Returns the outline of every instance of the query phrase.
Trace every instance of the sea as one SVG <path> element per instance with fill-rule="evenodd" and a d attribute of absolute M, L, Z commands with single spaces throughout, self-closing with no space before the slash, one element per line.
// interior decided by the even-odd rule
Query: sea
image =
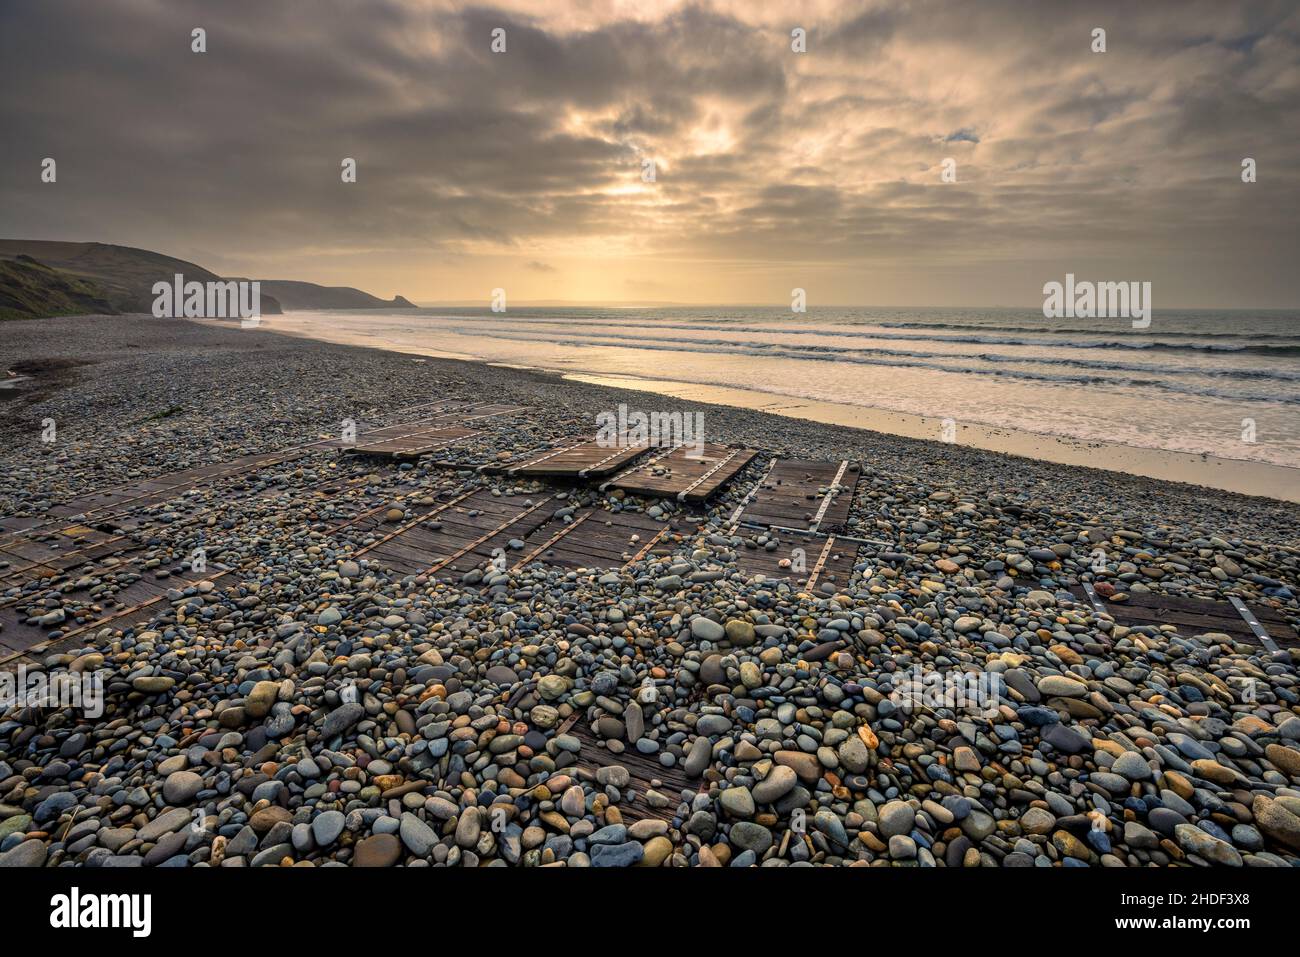
<path fill-rule="evenodd" d="M 655 381 L 690 383 L 937 418 L 994 428 L 1300 468 L 1300 311 L 1157 311 L 1143 330 L 1126 319 L 1049 319 L 1034 309 L 932 309 L 811 307 L 799 315 L 782 308 L 674 306 L 666 308 L 510 308 L 502 314 L 486 308 L 433 308 L 388 312 L 288 314 L 296 327 L 318 325 L 317 337 L 559 372 L 640 379 L 653 391 Z"/>

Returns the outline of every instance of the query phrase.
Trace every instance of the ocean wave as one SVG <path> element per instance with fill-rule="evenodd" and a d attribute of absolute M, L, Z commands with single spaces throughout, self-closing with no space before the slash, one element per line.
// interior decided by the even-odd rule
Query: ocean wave
<path fill-rule="evenodd" d="M 660 338 L 653 342 L 635 338 L 613 336 L 599 337 L 577 334 L 547 338 L 504 331 L 489 331 L 479 326 L 448 330 L 461 334 L 523 342 L 541 342 L 573 348 L 618 348 L 657 352 L 700 352 L 710 354 L 761 357 L 799 361 L 822 361 L 870 366 L 929 369 L 942 372 L 1068 385 L 1150 389 L 1170 393 L 1240 402 L 1261 402 L 1300 405 L 1300 395 L 1278 392 L 1256 393 L 1218 388 L 1210 385 L 1171 381 L 1162 377 L 1168 370 L 1153 369 L 1148 377 L 1098 375 L 1085 372 L 1067 373 L 1040 372 L 1024 369 L 973 367 L 968 364 L 956 365 L 925 360 L 943 358 L 967 360 L 979 357 L 944 354 L 918 354 L 877 350 L 869 356 L 850 350 L 831 352 L 842 347 L 787 347 L 771 343 L 738 344 L 727 340 L 673 339 Z M 1041 361 L 1031 357 L 1011 360 L 1031 363 Z M 1206 370 L 1205 377 L 1216 377 L 1215 370 Z"/>
<path fill-rule="evenodd" d="M 914 333 L 862 331 L 825 328 L 775 328 L 771 326 L 735 325 L 713 321 L 681 322 L 618 319 L 587 323 L 575 318 L 529 317 L 512 316 L 508 321 L 528 326 L 556 326 L 567 329 L 588 324 L 601 329 L 615 328 L 635 330 L 643 337 L 665 329 L 684 331 L 824 337 L 867 340 L 936 342 L 972 345 L 997 345 L 1078 349 L 1106 349 L 1167 352 L 1222 353 L 1279 357 L 1300 356 L 1300 335 L 1180 332 L 1136 333 L 1129 337 L 1061 341 L 1063 336 L 1098 335 L 1097 330 L 1073 328 L 1054 330 L 1019 327 L 1004 328 L 1041 333 L 1036 336 L 1000 336 L 966 332 L 924 335 Z M 923 323 L 905 324 L 881 322 L 879 328 L 944 328 L 933 324 Z M 1237 339 L 1233 342 L 1171 341 L 1182 337 L 1189 339 Z M 463 320 L 475 317 L 445 315 L 434 318 Z M 1000 327 L 978 327 L 986 331 L 1000 331 Z M 1271 343 L 1258 343 L 1259 339 L 1275 340 Z"/>
<path fill-rule="evenodd" d="M 944 329 L 977 330 L 993 332 L 1015 332 L 1096 335 L 1097 329 L 1090 327 L 1052 327 L 1028 325 L 1006 325 L 975 323 L 969 325 L 951 324 L 940 322 L 917 322 L 882 321 L 875 323 L 884 328 L 907 329 Z M 1194 338 L 1236 338 L 1300 340 L 1300 333 L 1252 333 L 1187 330 L 1161 330 L 1160 335 L 1171 338 L 1189 337 Z"/>
<path fill-rule="evenodd" d="M 992 363 L 1009 363 L 1063 365 L 1102 371 L 1126 371 L 1160 375 L 1191 375 L 1300 382 L 1300 371 L 1253 367 L 1196 366 L 1132 363 L 1075 357 L 1012 355 L 985 352 L 976 354 L 883 348 L 870 349 L 871 355 L 923 359 L 977 360 Z M 771 356 L 779 349 L 785 357 L 820 359 L 859 356 L 863 350 L 858 347 L 797 343 L 739 342 L 734 339 L 719 339 L 657 336 L 654 342 L 674 344 L 688 350 L 703 346 L 725 346 L 728 353 Z M 566 333 L 563 342 L 601 342 L 605 344 L 635 347 L 647 341 L 643 334 L 630 335 L 604 332 L 597 337 L 588 334 Z M 490 334 L 481 327 L 455 329 L 461 334 L 478 335 Z M 512 336 L 502 333 L 506 337 L 526 341 L 536 336 Z"/>

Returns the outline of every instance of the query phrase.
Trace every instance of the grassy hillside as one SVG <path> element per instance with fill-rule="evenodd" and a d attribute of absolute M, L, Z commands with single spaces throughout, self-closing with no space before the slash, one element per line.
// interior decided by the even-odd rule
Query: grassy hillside
<path fill-rule="evenodd" d="M 158 280 L 170 282 L 178 272 L 188 281 L 209 282 L 236 277 L 220 277 L 193 263 L 143 249 L 108 244 L 27 240 L 0 240 L 0 316 L 8 318 L 105 313 L 151 312 L 154 298 L 152 287 Z M 388 301 L 351 287 L 331 287 L 291 280 L 261 280 L 261 312 L 266 315 L 280 314 L 283 309 L 368 309 L 417 307 L 400 295 Z M 77 306 L 95 302 L 95 308 Z"/>
<path fill-rule="evenodd" d="M 0 259 L 0 320 L 19 318 L 40 318 L 64 315 L 111 314 L 119 311 L 110 304 L 106 291 L 94 283 L 51 268 L 27 256 L 20 256 L 13 259 Z"/>
<path fill-rule="evenodd" d="M 47 267 L 50 274 L 41 274 L 49 280 L 58 275 L 64 281 L 78 281 L 94 287 L 111 308 L 104 310 L 82 310 L 73 314 L 83 314 L 88 311 L 131 313 L 152 311 L 154 282 L 171 280 L 176 273 L 182 274 L 186 281 L 211 282 L 222 278 L 195 264 L 146 250 L 99 243 L 82 243 L 24 240 L 0 240 L 0 263 L 13 263 L 24 257 Z M 59 292 L 53 289 L 40 293 L 30 289 L 24 295 L 25 300 L 38 311 L 22 313 L 28 317 L 70 313 L 42 311 L 59 299 Z M 279 301 L 263 290 L 261 298 L 261 312 L 268 315 L 281 313 Z M 0 281 L 0 294 L 20 298 L 7 281 Z M 42 305 L 42 296 L 50 301 Z M 28 279 L 42 278 L 29 274 Z"/>

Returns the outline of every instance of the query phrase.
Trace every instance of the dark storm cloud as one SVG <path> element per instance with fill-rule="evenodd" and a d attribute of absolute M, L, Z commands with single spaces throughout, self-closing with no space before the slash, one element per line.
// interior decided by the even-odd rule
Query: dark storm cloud
<path fill-rule="evenodd" d="M 409 0 L 107 0 L 0 4 L 0 234 L 120 242 L 179 254 L 219 250 L 228 268 L 255 275 L 263 259 L 309 276 L 354 254 L 417 262 L 431 254 L 466 265 L 506 255 L 539 279 L 562 256 L 822 263 L 852 289 L 857 276 L 907 256 L 933 273 L 927 289 L 945 299 L 944 263 L 977 259 L 1020 279 L 1026 255 L 1060 264 L 1105 254 L 1153 272 L 1186 261 L 1217 263 L 1214 283 L 1191 272 L 1186 294 L 1221 288 L 1226 299 L 1260 291 L 1245 280 L 1276 262 L 1279 283 L 1267 297 L 1296 300 L 1294 215 L 1300 190 L 1294 129 L 1300 126 L 1300 20 L 1290 3 L 1222 4 L 818 4 L 809 13 L 752 3 L 684 4 L 644 10 L 600 2 L 457 7 Z M 1245 155 L 1259 159 L 1261 183 L 1241 185 L 1237 170 Z M 726 292 L 691 279 L 677 295 L 722 298 Z M 39 183 L 39 163 L 47 155 L 60 163 L 57 185 Z M 791 53 L 790 30 L 807 29 L 808 53 Z M 1089 52 L 1093 27 L 1107 29 L 1108 52 Z M 339 182 L 343 157 L 358 161 L 357 183 Z M 190 52 L 192 28 L 206 28 L 208 53 Z M 940 163 L 957 162 L 957 183 L 939 183 Z M 489 49 L 495 28 L 506 30 L 507 53 Z M 655 183 L 642 182 L 644 160 L 656 163 Z M 667 265 L 656 282 L 673 285 Z"/>

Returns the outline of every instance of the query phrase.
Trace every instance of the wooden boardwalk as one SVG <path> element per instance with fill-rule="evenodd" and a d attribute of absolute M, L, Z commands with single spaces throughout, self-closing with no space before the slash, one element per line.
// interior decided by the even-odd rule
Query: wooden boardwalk
<path fill-rule="evenodd" d="M 357 436 L 355 444 L 348 444 L 336 439 L 330 443 L 350 454 L 396 458 L 413 458 L 423 456 L 479 434 L 476 430 L 466 428 L 466 424 L 526 410 L 524 406 L 504 404 L 480 403 L 456 411 L 437 415 L 424 419 L 369 431 Z"/>
<path fill-rule="evenodd" d="M 580 509 L 567 524 L 557 520 L 550 521 L 533 532 L 525 541 L 525 548 L 511 558 L 510 565 L 524 566 L 535 561 L 570 569 L 582 568 L 603 569 L 622 568 L 649 555 L 666 553 L 686 534 L 693 532 L 696 528 L 661 522 L 642 513 L 626 511 L 613 512 L 601 509 Z"/>
<path fill-rule="evenodd" d="M 132 510 L 177 499 L 189 490 L 205 485 L 213 485 L 256 473 L 263 469 L 299 459 L 318 449 L 344 446 L 339 438 L 312 441 L 282 450 L 243 456 L 230 460 L 134 481 L 83 494 L 50 507 L 43 516 L 13 516 L 0 518 L 0 549 L 18 541 L 29 540 L 48 529 L 57 530 L 64 521 L 75 519 L 86 525 L 113 523 Z M 518 409 L 523 407 L 457 401 L 439 401 L 408 408 L 401 412 L 426 411 L 427 417 L 374 431 L 396 435 L 449 426 L 475 418 L 496 416 L 503 409 Z"/>
<path fill-rule="evenodd" d="M 789 581 L 795 587 L 808 591 L 820 587 L 845 588 L 850 582 L 857 559 L 859 544 L 851 539 L 815 534 L 790 534 L 781 535 L 777 549 L 771 551 L 748 542 L 737 550 L 737 566 L 747 575 L 762 574 L 770 579 Z M 787 568 L 781 565 L 782 560 L 790 560 Z"/>
<path fill-rule="evenodd" d="M 506 467 L 504 471 L 511 475 L 577 480 L 586 479 L 599 479 L 613 474 L 646 452 L 649 447 L 644 444 L 610 448 L 593 440 L 589 440 L 548 450 L 517 465 Z"/>
<path fill-rule="evenodd" d="M 145 569 L 133 553 L 144 546 L 134 539 L 121 536 L 114 540 L 95 543 L 87 548 L 27 569 L 12 570 L 12 578 L 4 581 L 4 588 L 46 577 L 50 588 L 74 574 L 101 577 L 110 572 L 122 586 L 114 593 L 72 608 L 66 621 L 44 625 L 26 623 L 44 611 L 37 603 L 42 589 L 0 599 L 0 670 L 10 670 L 20 664 L 36 664 L 36 656 L 88 642 L 91 635 L 107 625 L 119 629 L 142 624 L 166 612 L 172 604 L 169 593 L 209 580 L 216 590 L 238 584 L 242 566 L 232 567 L 210 558 L 206 570 L 202 573 L 185 568 L 181 557 L 154 569 Z M 380 520 L 395 500 L 391 490 L 373 495 L 369 503 L 359 503 L 359 512 L 326 520 L 335 530 Z M 365 477 L 338 479 L 317 490 L 326 496 L 367 481 Z M 212 508 L 201 510 L 193 521 L 211 513 Z M 304 505 L 309 510 L 319 501 L 315 496 Z M 112 565 L 99 565 L 104 558 L 117 559 Z M 423 490 L 412 490 L 396 499 L 415 494 L 423 494 Z M 157 577 L 160 570 L 170 571 L 168 577 Z M 73 590 L 70 597 L 77 598 L 81 592 Z"/>
<path fill-rule="evenodd" d="M 683 791 L 694 792 L 705 786 L 703 779 L 689 779 L 679 765 L 671 768 L 661 765 L 656 757 L 640 754 L 629 742 L 623 754 L 614 754 L 601 744 L 597 736 L 584 721 L 568 720 L 560 728 L 580 741 L 580 749 L 573 769 L 582 781 L 595 782 L 599 768 L 621 766 L 629 772 L 630 782 L 622 791 L 624 798 L 617 806 L 624 821 L 629 824 L 649 817 L 671 822 L 675 815 Z M 668 799 L 666 807 L 652 807 L 646 800 L 646 794 L 652 788 Z"/>
<path fill-rule="evenodd" d="M 1263 647 L 1267 650 L 1300 648 L 1300 637 L 1283 616 L 1274 609 L 1242 602 L 1241 606 L 1265 634 L 1259 635 L 1233 601 L 1217 601 L 1147 593 L 1131 593 L 1123 602 L 1109 601 L 1097 594 L 1101 608 L 1118 623 L 1126 626 L 1173 625 L 1183 634 L 1199 634 L 1207 632 L 1222 632 L 1239 641 Z M 1073 586 L 1068 590 L 1084 604 L 1093 604 L 1083 586 Z"/>
<path fill-rule="evenodd" d="M 847 520 L 861 468 L 847 461 L 834 462 L 791 459 L 777 459 L 747 500 L 732 515 L 731 521 L 751 525 L 810 531 L 827 531 L 841 528 Z"/>
<path fill-rule="evenodd" d="M 619 569 L 655 551 L 666 552 L 689 531 L 634 512 L 614 512 L 601 509 L 578 509 L 567 522 L 553 516 L 564 504 L 549 492 L 530 495 L 496 495 L 478 489 L 418 510 L 399 522 L 390 522 L 377 514 L 358 527 L 374 533 L 376 540 L 364 546 L 355 556 L 378 561 L 399 574 L 459 575 L 473 568 L 487 569 L 494 561 L 502 570 L 525 566 L 536 561 L 564 568 Z M 522 542 L 522 547 L 510 548 L 511 540 Z"/>
<path fill-rule="evenodd" d="M 168 502 L 201 485 L 211 485 L 297 459 L 308 454 L 311 447 L 299 447 L 287 450 L 240 457 L 232 460 L 168 474 L 78 496 L 48 509 L 47 514 L 56 520 L 70 518 L 97 519 L 114 517 L 128 510 Z"/>
<path fill-rule="evenodd" d="M 132 569 L 129 564 L 113 569 L 124 583 L 123 587 L 111 596 L 74 612 L 74 616 L 55 626 L 26 624 L 31 614 L 22 600 L 0 603 L 0 665 L 7 664 L 18 656 L 48 651 L 52 644 L 67 645 L 109 624 L 121 628 L 146 621 L 163 610 L 169 590 L 185 588 L 201 580 L 217 580 L 225 566 L 214 565 L 205 573 L 195 573 L 181 568 L 181 561 L 166 566 L 172 573 L 168 578 L 157 578 L 154 570 Z M 129 580 L 133 574 L 138 575 L 133 581 Z"/>
<path fill-rule="evenodd" d="M 702 502 L 715 493 L 741 470 L 756 454 L 755 450 L 705 443 L 701 449 L 693 445 L 678 446 L 624 471 L 602 485 L 601 489 L 614 488 L 641 495 L 671 497 L 687 502 Z"/>
<path fill-rule="evenodd" d="M 0 591 L 25 579 L 54 578 L 80 566 L 142 547 L 142 543 L 126 535 L 81 525 L 69 525 L 54 531 L 47 531 L 29 540 L 15 540 L 0 547 L 0 562 L 8 563 L 6 567 L 0 568 Z"/>
<path fill-rule="evenodd" d="M 479 434 L 475 430 L 459 427 L 434 427 L 402 433 L 387 435 L 380 433 L 368 434 L 354 446 L 344 447 L 345 453 L 357 455 L 398 458 L 412 458 L 427 454 Z"/>
<path fill-rule="evenodd" d="M 509 564 L 509 542 L 513 539 L 523 540 L 545 522 L 561 504 L 548 492 L 532 495 L 494 495 L 485 490 L 474 490 L 421 510 L 409 518 L 395 523 L 373 520 L 377 540 L 360 549 L 355 556 L 375 560 L 401 574 L 445 576 L 487 566 L 499 555 Z"/>

